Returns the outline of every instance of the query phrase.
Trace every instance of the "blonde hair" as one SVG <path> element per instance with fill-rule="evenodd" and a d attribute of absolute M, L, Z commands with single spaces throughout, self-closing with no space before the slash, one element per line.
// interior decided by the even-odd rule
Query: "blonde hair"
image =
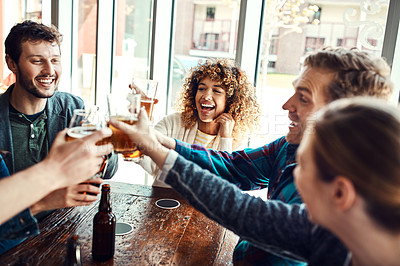
<path fill-rule="evenodd" d="M 337 100 L 320 110 L 315 118 L 311 140 L 311 149 L 316 162 L 317 170 L 320 179 L 326 182 L 331 182 L 338 174 L 349 178 L 354 185 L 357 193 L 361 195 L 366 202 L 366 211 L 377 223 L 393 232 L 400 232 L 400 115 L 397 109 L 379 100 L 366 97 L 357 97 L 350 99 Z"/>
<path fill-rule="evenodd" d="M 232 133 L 233 137 L 233 146 L 236 147 L 240 144 L 242 140 L 258 126 L 258 122 L 261 111 L 255 96 L 255 89 L 249 81 L 244 71 L 237 67 L 232 60 L 224 59 L 207 59 L 204 63 L 200 62 L 196 67 L 192 68 L 190 74 L 185 80 L 180 97 L 178 100 L 176 109 L 181 113 L 181 118 L 185 128 L 192 128 L 198 120 L 198 113 L 196 109 L 196 105 L 195 98 L 200 80 L 207 77 L 214 81 L 220 82 L 227 95 L 226 106 L 225 112 L 231 114 L 235 122 L 234 128 Z"/>
<path fill-rule="evenodd" d="M 329 69 L 335 71 L 336 75 L 328 86 L 328 91 L 326 101 L 329 102 L 341 98 L 364 95 L 365 96 L 372 96 L 388 100 L 392 92 L 394 86 L 390 79 L 390 67 L 383 58 L 374 56 L 365 52 L 360 51 L 356 49 L 334 48 L 325 48 L 310 54 L 304 60 L 303 67 L 307 66 L 325 69 Z"/>

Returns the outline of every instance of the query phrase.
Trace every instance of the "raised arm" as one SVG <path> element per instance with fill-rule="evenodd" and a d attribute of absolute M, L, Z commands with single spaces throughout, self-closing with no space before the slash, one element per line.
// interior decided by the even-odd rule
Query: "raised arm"
<path fill-rule="evenodd" d="M 98 131 L 91 135 L 81 139 L 69 142 L 65 142 L 65 129 L 58 134 L 47 157 L 41 162 L 25 170 L 0 180 L 0 205 L 3 209 L 0 213 L 0 225 L 4 222 L 32 204 L 38 201 L 52 191 L 81 182 L 88 179 L 97 172 L 102 161 L 102 156 L 112 151 L 112 145 L 96 146 L 95 143 L 99 140 L 111 134 L 107 131 Z"/>
<path fill-rule="evenodd" d="M 255 245 L 272 253 L 289 257 L 295 259 L 308 261 L 309 265 L 343 265 L 347 255 L 347 251 L 343 244 L 331 233 L 312 223 L 308 219 L 308 215 L 304 204 L 286 204 L 280 201 L 269 200 L 265 201 L 242 192 L 240 189 L 206 170 L 170 151 L 165 164 L 161 177 L 178 192 L 189 201 L 189 203 L 210 218 L 231 230 L 244 239 L 249 241 Z"/>

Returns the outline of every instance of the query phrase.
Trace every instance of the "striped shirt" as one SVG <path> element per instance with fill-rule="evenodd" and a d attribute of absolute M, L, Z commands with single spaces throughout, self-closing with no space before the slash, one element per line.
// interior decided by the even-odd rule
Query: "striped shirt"
<path fill-rule="evenodd" d="M 212 148 L 215 141 L 216 135 L 210 135 L 203 132 L 199 130 L 197 130 L 196 136 L 194 142 L 194 144 L 202 145 L 208 149 L 210 149 Z"/>

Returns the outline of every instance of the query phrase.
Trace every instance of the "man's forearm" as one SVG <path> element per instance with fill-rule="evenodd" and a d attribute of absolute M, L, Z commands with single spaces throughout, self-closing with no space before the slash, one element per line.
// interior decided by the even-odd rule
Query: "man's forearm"
<path fill-rule="evenodd" d="M 176 140 L 163 134 L 157 131 L 154 131 L 156 135 L 158 141 L 165 147 L 169 149 L 171 149 L 175 150 L 176 146 Z"/>
<path fill-rule="evenodd" d="M 147 150 L 145 152 L 146 155 L 150 157 L 159 168 L 162 169 L 164 165 L 166 159 L 168 155 L 169 150 L 170 149 L 166 147 L 157 143 L 154 148 L 147 148 Z"/>
<path fill-rule="evenodd" d="M 38 201 L 46 195 L 47 195 L 49 191 L 53 190 L 58 187 L 57 181 L 54 177 L 54 182 L 50 176 L 51 174 L 50 169 L 42 164 L 38 164 L 26 170 L 22 171 L 0 181 L 0 195 L 4 195 L 0 199 L 0 206 L 2 206 L 2 210 L 0 213 L 0 224 L 1 224 L 31 205 L 33 203 Z"/>

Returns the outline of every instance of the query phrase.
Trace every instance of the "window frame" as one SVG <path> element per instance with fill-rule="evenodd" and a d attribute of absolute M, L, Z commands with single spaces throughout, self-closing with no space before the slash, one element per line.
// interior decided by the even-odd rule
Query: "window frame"
<path fill-rule="evenodd" d="M 153 0 L 154 24 L 152 34 L 150 77 L 159 80 L 160 98 L 167 97 L 170 84 L 170 77 L 169 70 L 172 66 L 172 54 L 174 43 L 175 0 Z M 266 4 L 266 0 L 240 0 L 239 26 L 237 40 L 237 48 L 235 60 L 256 84 L 258 66 L 262 36 L 263 15 Z M 98 22 L 97 29 L 98 40 L 96 53 L 103 55 L 96 57 L 97 62 L 96 66 L 101 65 L 102 69 L 96 68 L 96 84 L 94 104 L 102 104 L 105 100 L 105 94 L 108 90 L 103 88 L 112 85 L 112 63 L 113 49 L 112 40 L 114 25 L 114 8 L 116 0 L 98 0 Z M 62 48 L 64 74 L 62 80 L 62 89 L 71 91 L 72 81 L 72 59 L 73 50 L 72 39 L 73 27 L 72 14 L 74 14 L 74 0 L 70 1 L 52 0 L 44 0 L 44 4 L 51 2 L 51 23 L 58 26 L 64 37 Z M 392 67 L 392 72 L 397 73 L 400 68 L 400 41 L 399 24 L 400 2 L 391 0 L 389 4 L 389 8 L 382 51 L 382 55 Z M 167 113 L 168 102 L 161 100 L 160 107 Z M 395 98 L 400 102 L 398 85 L 394 92 Z M 400 78 L 392 75 L 392 79 L 396 84 L 400 82 Z"/>

